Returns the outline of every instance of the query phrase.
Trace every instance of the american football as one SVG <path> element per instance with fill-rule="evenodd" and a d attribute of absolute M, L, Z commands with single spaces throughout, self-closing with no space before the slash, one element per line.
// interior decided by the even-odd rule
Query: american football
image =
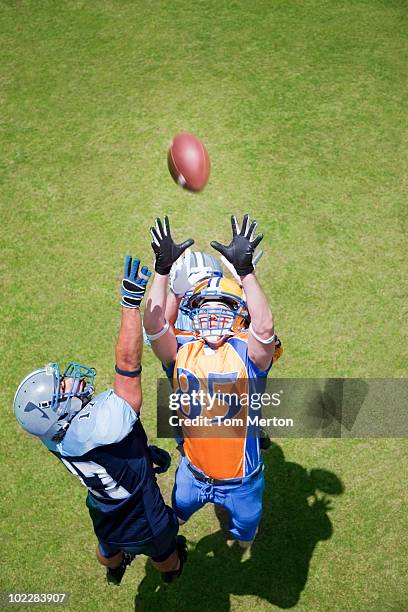
<path fill-rule="evenodd" d="M 196 137 L 189 133 L 180 133 L 175 136 L 172 141 L 168 151 L 168 167 L 171 175 L 176 183 L 188 190 L 197 192 L 202 190 L 208 182 L 211 166 L 209 156 L 206 148 L 202 142 Z"/>

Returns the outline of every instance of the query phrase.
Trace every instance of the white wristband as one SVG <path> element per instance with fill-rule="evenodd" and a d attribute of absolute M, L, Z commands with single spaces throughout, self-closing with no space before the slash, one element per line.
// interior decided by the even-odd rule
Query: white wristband
<path fill-rule="evenodd" d="M 251 333 L 255 338 L 257 340 L 261 343 L 266 345 L 270 344 L 276 340 L 276 335 L 274 334 L 269 338 L 268 339 L 264 339 L 257 335 L 254 331 L 252 325 L 252 323 L 250 323 L 249 328 L 249 330 Z"/>
<path fill-rule="evenodd" d="M 147 332 L 146 331 L 146 335 L 149 340 L 150 341 L 154 341 L 158 339 L 166 333 L 170 326 L 169 322 L 166 319 L 164 327 L 158 332 L 154 334 L 147 334 Z"/>

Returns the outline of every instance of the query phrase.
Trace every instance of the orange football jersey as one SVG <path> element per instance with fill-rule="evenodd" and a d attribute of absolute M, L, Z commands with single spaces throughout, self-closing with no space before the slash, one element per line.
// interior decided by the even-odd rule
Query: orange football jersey
<path fill-rule="evenodd" d="M 179 394 L 196 392 L 195 398 L 186 405 L 180 405 L 179 415 L 192 421 L 195 425 L 183 424 L 184 451 L 189 462 L 208 476 L 219 479 L 230 479 L 243 477 L 250 474 L 258 467 L 260 460 L 260 452 L 258 428 L 248 417 L 259 416 L 260 410 L 254 411 L 248 400 L 253 392 L 263 391 L 269 369 L 263 372 L 249 359 L 247 347 L 248 331 L 243 331 L 231 337 L 219 348 L 211 349 L 204 340 L 196 337 L 190 332 L 183 332 L 176 330 L 178 345 L 177 357 L 172 371 L 166 370 L 169 375 L 173 374 L 173 387 Z M 279 358 L 282 352 L 281 342 L 277 339 L 273 363 Z"/>

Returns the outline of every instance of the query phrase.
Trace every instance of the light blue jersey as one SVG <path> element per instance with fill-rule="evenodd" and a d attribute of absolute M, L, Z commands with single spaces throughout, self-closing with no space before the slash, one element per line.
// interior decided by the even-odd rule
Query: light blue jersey
<path fill-rule="evenodd" d="M 65 436 L 61 442 L 56 444 L 44 439 L 42 441 L 51 451 L 56 452 L 63 456 L 80 456 L 97 447 L 117 443 L 124 439 L 131 431 L 138 417 L 127 401 L 115 394 L 113 390 L 109 389 L 93 398 L 73 419 Z"/>

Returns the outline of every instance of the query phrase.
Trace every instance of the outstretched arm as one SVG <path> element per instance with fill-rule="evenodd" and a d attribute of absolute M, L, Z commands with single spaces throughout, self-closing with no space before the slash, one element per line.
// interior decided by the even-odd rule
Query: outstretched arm
<path fill-rule="evenodd" d="M 231 217 L 232 232 L 233 236 L 229 245 L 223 245 L 215 241 L 211 242 L 212 246 L 224 256 L 232 265 L 241 279 L 241 283 L 245 292 L 248 310 L 251 317 L 250 333 L 248 343 L 248 357 L 262 370 L 266 370 L 270 365 L 274 354 L 275 343 L 272 313 L 265 296 L 254 274 L 253 256 L 256 248 L 263 238 L 262 234 L 254 238 L 255 229 L 257 224 L 254 220 L 251 224 L 248 214 L 244 216 L 241 230 L 235 216 Z"/>
<path fill-rule="evenodd" d="M 165 312 L 165 317 L 169 324 L 174 327 L 176 323 L 178 317 L 180 304 L 182 298 L 177 296 L 171 291 L 167 295 L 166 307 Z"/>
<path fill-rule="evenodd" d="M 152 348 L 155 354 L 162 363 L 167 366 L 171 365 L 175 361 L 177 352 L 177 342 L 172 325 L 165 318 L 168 284 L 168 275 L 162 275 L 156 272 L 154 278 L 147 296 L 143 322 L 146 332 L 151 343 Z"/>
<path fill-rule="evenodd" d="M 245 292 L 247 305 L 251 320 L 248 342 L 248 354 L 251 360 L 262 370 L 266 370 L 270 365 L 274 354 L 275 346 L 274 325 L 272 312 L 265 295 L 254 273 L 252 273 L 241 278 L 242 285 Z"/>
<path fill-rule="evenodd" d="M 139 307 L 145 292 L 148 280 L 151 274 L 147 267 L 142 267 L 139 272 L 140 261 L 127 256 L 125 262 L 124 277 L 122 281 L 122 313 L 121 324 L 115 352 L 116 358 L 116 372 L 114 386 L 114 390 L 117 395 L 127 401 L 137 413 L 141 410 L 142 399 L 142 393 L 140 375 L 143 340 L 141 318 Z"/>
<path fill-rule="evenodd" d="M 164 227 L 159 219 L 157 219 L 155 228 L 150 228 L 153 240 L 152 245 L 156 257 L 154 278 L 147 297 L 144 319 L 144 326 L 155 354 L 166 366 L 170 365 L 175 362 L 177 351 L 177 343 L 173 328 L 165 318 L 169 276 L 171 266 L 194 241 L 190 239 L 176 245 L 171 235 L 169 220 L 167 215 L 164 219 Z"/>

